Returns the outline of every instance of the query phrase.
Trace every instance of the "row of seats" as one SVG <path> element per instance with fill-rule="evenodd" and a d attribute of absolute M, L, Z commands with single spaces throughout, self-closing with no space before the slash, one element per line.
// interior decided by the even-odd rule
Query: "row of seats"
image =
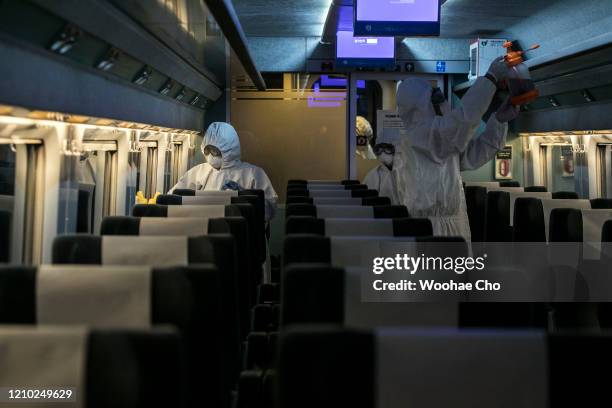
<path fill-rule="evenodd" d="M 607 209 L 612 208 L 612 199 L 603 199 L 581 200 L 575 192 L 558 192 L 550 193 L 539 187 L 535 189 L 516 187 L 491 187 L 467 185 L 465 189 L 466 200 L 473 242 L 547 242 L 549 233 L 549 220 L 550 212 L 556 208 Z"/>
<path fill-rule="evenodd" d="M 352 291 L 353 296 L 345 296 L 344 291 L 348 291 L 340 266 L 360 266 L 371 263 L 372 258 L 386 252 L 401 252 L 403 248 L 416 242 L 430 242 L 433 232 L 429 219 L 411 218 L 405 206 L 392 206 L 388 197 L 378 197 L 378 191 L 369 190 L 357 181 L 351 180 L 333 182 L 319 181 L 292 180 L 288 184 L 281 280 L 277 284 L 280 288 L 279 304 L 268 305 L 265 309 L 268 315 L 267 324 L 258 325 L 258 332 L 251 333 L 248 339 L 247 366 L 250 370 L 242 373 L 239 384 L 240 393 L 249 406 L 265 406 L 275 399 L 272 390 L 277 378 L 275 358 L 278 354 L 278 330 L 284 331 L 285 327 L 306 323 L 340 323 L 347 308 L 347 298 L 355 308 L 354 318 L 371 316 L 375 320 L 370 304 L 363 305 L 355 281 L 359 286 L 359 280 L 353 280 Z M 403 320 L 396 304 L 380 304 L 378 317 L 385 316 L 399 324 L 422 314 L 415 309 Z M 429 318 L 433 321 L 446 318 L 433 310 Z M 465 244 L 462 240 L 451 240 Z"/>
<path fill-rule="evenodd" d="M 367 191 L 353 182 L 298 181 L 288 185 L 286 232 L 283 252 L 279 310 L 274 323 L 249 336 L 248 371 L 241 376 L 240 385 L 250 406 L 265 406 L 275 400 L 283 407 L 354 405 L 361 407 L 390 406 L 448 406 L 471 407 L 499 405 L 500 401 L 515 406 L 545 406 L 567 403 L 578 404 L 608 401 L 602 379 L 595 372 L 610 363 L 608 348 L 612 338 L 599 334 L 547 334 L 552 313 L 562 316 L 581 312 L 581 305 L 560 305 L 541 303 L 464 303 L 452 302 L 422 303 L 364 303 L 361 284 L 362 268 L 375 257 L 420 251 L 420 246 L 447 244 L 439 248 L 448 256 L 466 256 L 469 250 L 463 238 L 434 237 L 428 220 L 410 218 L 405 208 L 376 203 L 346 202 L 356 191 Z M 524 189 L 513 183 L 506 186 L 489 186 L 490 191 L 534 192 L 542 189 Z M 337 202 L 321 202 L 317 196 L 323 192 Z M 557 210 L 552 207 L 550 224 L 556 223 Z M 577 214 L 565 217 L 573 221 Z"/>
<path fill-rule="evenodd" d="M 261 282 L 266 250 L 263 191 L 202 193 L 181 191 L 182 195 L 159 196 L 157 205 L 136 205 L 130 217 L 107 217 L 102 221 L 101 235 L 66 235 L 57 237 L 53 245 L 53 264 L 37 267 L 0 267 L 0 324 L 20 325 L 19 335 L 34 337 L 36 348 L 24 352 L 10 335 L 12 328 L 0 329 L 0 349 L 4 344 L 14 348 L 16 353 L 30 353 L 33 360 L 45 350 L 56 350 L 60 357 L 67 346 L 83 340 L 86 346 L 75 360 L 91 362 L 91 352 L 96 356 L 105 355 L 108 363 L 87 364 L 85 376 L 65 377 L 68 384 L 87 394 L 82 406 L 109 407 L 113 406 L 140 407 L 165 406 L 189 407 L 207 405 L 222 407 L 234 406 L 236 382 L 243 362 L 243 342 L 251 329 L 250 312 L 256 301 L 257 287 Z M 68 340 L 45 331 L 48 326 L 69 332 L 82 325 L 92 328 Z M 43 374 L 58 369 L 58 360 L 37 358 Z M 109 333 L 108 344 L 101 342 L 103 353 L 90 340 L 101 330 Z M 117 388 L 116 396 L 126 396 L 121 400 L 105 398 L 89 399 L 103 391 L 107 393 Z M 50 375 L 46 379 L 64 378 L 60 376 Z M 32 382 L 46 378 L 34 376 Z M 109 382 L 109 389 L 104 388 L 104 380 Z M 12 370 L 19 365 L 13 361 Z"/>

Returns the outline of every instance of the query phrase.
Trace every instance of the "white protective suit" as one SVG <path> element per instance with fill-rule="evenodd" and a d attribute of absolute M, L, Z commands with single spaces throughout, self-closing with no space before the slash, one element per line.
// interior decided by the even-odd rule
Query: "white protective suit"
<path fill-rule="evenodd" d="M 391 170 L 381 162 L 377 167 L 373 168 L 366 176 L 363 181 L 368 187 L 370 189 L 378 190 L 380 197 L 389 197 L 392 205 L 401 205 L 397 184 L 397 171 L 395 166 Z"/>
<path fill-rule="evenodd" d="M 212 190 L 221 190 L 226 182 L 233 181 L 239 184 L 243 189 L 260 189 L 264 191 L 266 202 L 266 222 L 273 218 L 276 208 L 278 197 L 267 175 L 260 167 L 241 161 L 241 153 L 238 135 L 234 128 L 229 124 L 221 122 L 214 122 L 208 128 L 203 138 L 202 149 L 209 144 L 215 147 L 222 153 L 222 166 L 218 171 L 206 162 L 198 165 L 186 172 L 169 192 L 170 194 L 175 189 Z"/>
<path fill-rule="evenodd" d="M 493 158 L 496 152 L 504 147 L 508 128 L 506 123 L 499 123 L 494 113 L 487 122 L 484 132 L 475 137 L 483 115 L 488 108 L 496 91 L 496 86 L 488 79 L 480 77 L 462 99 L 462 106 L 450 111 L 447 101 L 441 106 L 444 116 L 436 116 L 431 100 L 432 88 L 430 82 L 420 79 L 411 79 L 402 82 L 398 89 L 397 101 L 399 114 L 404 123 L 407 137 L 402 140 L 401 147 L 404 156 L 402 169 L 398 174 L 398 187 L 401 200 L 413 217 L 428 217 L 432 221 L 435 235 L 444 236 L 463 236 L 468 242 L 471 238 L 467 212 L 460 171 L 478 168 Z"/>

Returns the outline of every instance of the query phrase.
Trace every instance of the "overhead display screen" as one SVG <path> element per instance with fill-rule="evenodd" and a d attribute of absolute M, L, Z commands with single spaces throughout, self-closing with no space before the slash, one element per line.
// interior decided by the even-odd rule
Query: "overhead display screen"
<path fill-rule="evenodd" d="M 408 36 L 440 36 L 440 0 L 355 0 L 355 10 L 354 14 L 355 20 L 354 30 L 356 35 Z"/>
<path fill-rule="evenodd" d="M 353 36 L 353 33 L 349 31 L 339 31 L 337 34 L 337 45 L 336 54 L 339 66 L 382 66 L 393 65 L 395 61 L 395 41 L 393 37 L 363 37 Z"/>

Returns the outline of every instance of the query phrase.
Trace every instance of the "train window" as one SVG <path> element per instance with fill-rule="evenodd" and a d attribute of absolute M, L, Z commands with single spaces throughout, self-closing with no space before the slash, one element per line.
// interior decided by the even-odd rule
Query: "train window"
<path fill-rule="evenodd" d="M 181 166 L 181 159 L 183 152 L 183 142 L 169 142 L 169 148 L 165 150 L 164 161 L 164 192 L 169 190 L 177 183 L 180 176 Z"/>
<path fill-rule="evenodd" d="M 2 219 L 0 223 L 0 262 L 12 262 L 32 264 L 41 263 L 43 213 L 44 205 L 44 147 L 38 140 L 0 139 L 0 215 Z"/>
<path fill-rule="evenodd" d="M 157 141 L 141 141 L 140 144 L 141 149 L 140 154 L 140 174 L 138 182 L 139 190 L 144 192 L 145 197 L 152 197 L 157 190 L 158 147 Z"/>
<path fill-rule="evenodd" d="M 117 145 L 115 141 L 83 141 L 83 153 L 77 158 L 78 200 L 77 232 L 97 232 L 103 217 L 116 214 L 117 164 Z"/>
<path fill-rule="evenodd" d="M 140 178 L 141 174 L 140 169 L 140 160 L 141 154 L 140 149 L 136 146 L 132 146 L 128 154 L 128 170 L 126 192 L 126 203 L 125 214 L 130 214 L 132 208 L 136 203 L 136 196 L 140 183 Z"/>

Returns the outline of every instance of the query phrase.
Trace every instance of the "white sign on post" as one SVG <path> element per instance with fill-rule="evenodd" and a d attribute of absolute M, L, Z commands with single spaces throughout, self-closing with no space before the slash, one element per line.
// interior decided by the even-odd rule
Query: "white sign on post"
<path fill-rule="evenodd" d="M 377 110 L 377 128 L 376 143 L 387 143 L 399 146 L 402 138 L 406 137 L 406 133 L 403 122 L 400 117 L 398 111 L 384 110 Z"/>

